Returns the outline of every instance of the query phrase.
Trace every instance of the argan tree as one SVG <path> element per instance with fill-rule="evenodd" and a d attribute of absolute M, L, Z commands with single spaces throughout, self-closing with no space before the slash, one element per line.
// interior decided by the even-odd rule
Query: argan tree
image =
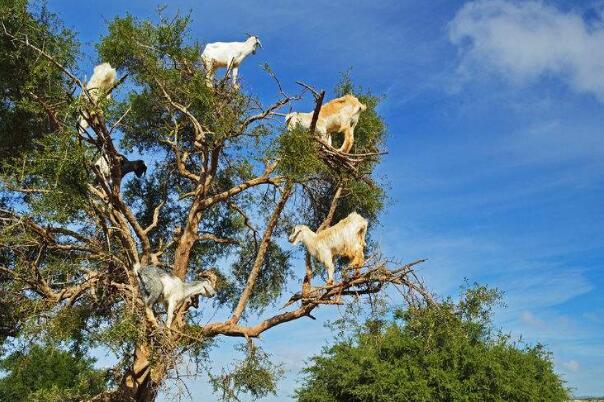
<path fill-rule="evenodd" d="M 400 286 L 409 302 L 428 297 L 412 271 L 412 265 L 393 267 L 380 258 L 377 244 L 358 277 L 342 270 L 342 280 L 331 286 L 320 286 L 323 269 L 307 255 L 305 272 L 292 271 L 293 248 L 285 242 L 292 224 L 303 223 L 320 232 L 355 210 L 374 224 L 383 203 L 384 192 L 371 175 L 381 156 L 385 127 L 376 110 L 380 98 L 355 88 L 346 77 L 338 84 L 334 95 L 353 93 L 367 106 L 355 131 L 355 147 L 346 155 L 325 144 L 311 129 L 285 130 L 282 115 L 296 101 L 307 95 L 315 100 L 315 121 L 326 93 L 300 82 L 298 94 L 286 94 L 271 67 L 264 66 L 264 72 L 247 62 L 248 74 L 264 74 L 275 83 L 275 100 L 266 106 L 243 87 L 236 90 L 224 78 L 208 88 L 200 60 L 201 38 L 191 38 L 188 29 L 191 20 L 186 16 L 159 17 L 152 21 L 128 16 L 110 21 L 107 35 L 97 43 L 98 62 L 108 62 L 118 70 L 118 81 L 99 102 L 93 102 L 84 79 L 92 73 L 76 68 L 81 56 L 74 34 L 62 28 L 56 18 L 43 8 L 28 7 L 25 0 L 7 0 L 0 7 L 0 82 L 3 97 L 0 106 L 1 182 L 0 228 L 1 324 L 3 340 L 14 344 L 43 342 L 81 350 L 98 347 L 111 349 L 117 358 L 108 387 L 94 399 L 153 401 L 160 387 L 186 356 L 195 359 L 201 367 L 208 367 L 207 349 L 221 336 L 242 338 L 247 357 L 231 371 L 210 378 L 228 400 L 242 390 L 258 398 L 275 389 L 274 368 L 253 340 L 264 332 L 293 320 L 310 318 L 319 306 L 355 302 L 364 296 L 381 292 L 386 285 Z M 133 264 L 161 266 L 186 281 L 194 279 L 202 269 L 214 267 L 219 277 L 218 294 L 214 299 L 189 300 L 178 310 L 171 328 L 166 328 L 160 313 L 145 306 Z M 130 175 L 121 180 L 121 154 L 140 156 L 150 168 L 141 180 Z M 282 310 L 273 309 L 290 282 L 302 284 Z M 110 177 L 104 178 L 94 163 L 101 155 L 110 163 Z M 78 119 L 85 118 L 89 126 L 85 131 L 76 127 Z M 192 305 L 206 306 L 201 310 L 189 309 Z"/>

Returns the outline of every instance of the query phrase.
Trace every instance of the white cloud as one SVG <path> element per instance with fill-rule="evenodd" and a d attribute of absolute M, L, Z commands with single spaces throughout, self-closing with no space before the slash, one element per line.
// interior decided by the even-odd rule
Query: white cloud
<path fill-rule="evenodd" d="M 599 14 L 596 23 L 587 23 L 579 13 L 562 11 L 541 1 L 530 1 L 516 2 L 501 0 L 480 0 L 467 3 L 460 9 L 449 25 L 448 29 L 451 42 L 460 47 L 462 56 L 460 71 L 471 74 L 481 71 L 495 72 L 515 83 L 524 83 L 545 76 L 555 76 L 566 81 L 571 88 L 578 92 L 593 93 L 604 103 L 604 25 Z"/>
<path fill-rule="evenodd" d="M 566 369 L 573 372 L 577 372 L 579 370 L 580 366 L 580 365 L 577 361 L 573 360 L 569 360 L 571 361 L 564 362 L 563 365 Z"/>
<path fill-rule="evenodd" d="M 545 322 L 537 318 L 529 311 L 523 311 L 520 316 L 520 319 L 523 323 L 533 327 L 543 328 L 547 327 L 546 326 Z"/>

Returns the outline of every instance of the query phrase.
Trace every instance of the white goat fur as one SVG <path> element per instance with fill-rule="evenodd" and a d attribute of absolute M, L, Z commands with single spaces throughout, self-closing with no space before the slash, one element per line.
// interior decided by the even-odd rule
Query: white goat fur
<path fill-rule="evenodd" d="M 334 99 L 322 106 L 316 124 L 316 131 L 321 137 L 325 141 L 331 146 L 332 142 L 330 133 L 344 133 L 344 140 L 342 145 L 339 149 L 340 152 L 348 153 L 352 147 L 354 140 L 354 130 L 358 122 L 361 112 L 366 110 L 366 105 L 362 104 L 354 95 L 346 95 L 342 97 Z M 312 120 L 313 113 L 307 113 L 295 112 L 286 115 L 286 122 L 289 129 L 292 129 L 299 125 L 309 130 Z"/>
<path fill-rule="evenodd" d="M 156 267 L 152 266 L 147 267 L 141 270 L 140 264 L 136 263 L 133 268 L 135 272 L 145 287 L 150 287 L 147 290 L 149 293 L 145 301 L 150 308 L 158 301 L 162 302 L 166 308 L 167 314 L 166 326 L 170 327 L 176 310 L 187 298 L 199 295 L 210 297 L 215 296 L 216 275 L 208 271 L 209 279 L 205 280 L 186 283 L 174 275 Z"/>
<path fill-rule="evenodd" d="M 93 103 L 96 104 L 99 100 L 100 96 L 111 88 L 116 81 L 116 70 L 108 63 L 103 63 L 94 67 L 94 71 L 92 76 L 86 85 L 86 89 L 88 92 Z M 89 116 L 87 112 L 82 111 L 83 116 L 81 114 L 78 121 L 80 133 L 81 132 L 89 127 L 87 119 Z M 110 94 L 107 94 L 105 98 L 110 99 Z M 83 93 L 82 95 L 86 100 L 87 98 Z"/>
<path fill-rule="evenodd" d="M 355 212 L 353 212 L 333 226 L 318 233 L 313 232 L 307 225 L 296 225 L 288 240 L 294 244 L 301 242 L 305 245 L 309 253 L 327 268 L 328 278 L 328 283 L 333 283 L 334 272 L 335 270 L 333 259 L 336 256 L 344 256 L 351 260 L 350 265 L 358 269 L 364 264 L 364 256 L 365 238 L 368 224 L 367 220 Z"/>
<path fill-rule="evenodd" d="M 94 165 L 96 166 L 104 180 L 106 181 L 111 175 L 109 164 L 107 160 L 106 156 L 102 155 L 102 156 L 98 158 Z"/>
<path fill-rule="evenodd" d="M 201 56 L 202 61 L 206 70 L 206 82 L 209 87 L 213 86 L 214 73 L 217 68 L 226 68 L 232 70 L 232 82 L 234 87 L 238 88 L 237 79 L 239 66 L 246 56 L 251 53 L 255 54 L 256 49 L 262 46 L 258 37 L 254 36 L 250 36 L 245 42 L 217 42 L 207 44 Z"/>

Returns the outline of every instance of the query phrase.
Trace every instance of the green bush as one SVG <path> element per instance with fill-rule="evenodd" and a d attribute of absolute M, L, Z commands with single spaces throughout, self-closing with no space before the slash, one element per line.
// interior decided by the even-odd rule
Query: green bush
<path fill-rule="evenodd" d="M 494 331 L 491 319 L 491 307 L 500 297 L 497 292 L 483 287 L 477 287 L 467 291 L 459 303 L 453 303 L 449 300 L 422 308 L 399 311 L 391 323 L 370 322 L 354 336 L 324 350 L 322 354 L 311 359 L 311 364 L 304 370 L 305 376 L 296 396 L 300 402 L 355 401 L 432 401 L 566 401 L 570 397 L 562 380 L 554 371 L 550 353 L 541 345 L 529 346 L 513 342 L 510 337 Z"/>
<path fill-rule="evenodd" d="M 53 346 L 43 346 L 35 345 L 28 349 L 27 353 L 15 352 L 0 361 L 0 370 L 5 371 L 7 375 L 0 379 L 0 401 L 24 402 L 41 401 L 49 402 L 53 401 L 62 402 L 82 400 L 93 396 L 103 391 L 108 383 L 105 370 L 97 370 L 93 368 L 94 360 L 78 354 L 61 350 Z"/>

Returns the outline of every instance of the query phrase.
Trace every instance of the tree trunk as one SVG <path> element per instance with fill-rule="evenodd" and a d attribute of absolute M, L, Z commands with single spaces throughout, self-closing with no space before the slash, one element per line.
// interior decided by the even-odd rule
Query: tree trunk
<path fill-rule="evenodd" d="M 175 257 L 173 269 L 174 275 L 175 275 L 183 280 L 187 272 L 191 250 L 195 242 L 198 238 L 198 227 L 202 214 L 197 212 L 192 211 L 188 218 L 188 222 L 178 243 L 175 253 Z"/>
<path fill-rule="evenodd" d="M 173 270 L 174 275 L 182 279 L 184 278 L 187 272 L 188 264 L 191 250 L 194 244 L 197 239 L 197 234 L 191 230 L 187 230 L 182 236 L 179 243 L 175 253 L 175 258 Z"/>
<path fill-rule="evenodd" d="M 132 367 L 123 379 L 118 391 L 117 400 L 127 400 L 139 402 L 151 402 L 155 400 L 161 383 L 166 373 L 166 367 L 162 365 L 151 366 L 149 360 L 150 354 L 150 350 L 146 345 L 136 346 L 134 360 Z"/>

